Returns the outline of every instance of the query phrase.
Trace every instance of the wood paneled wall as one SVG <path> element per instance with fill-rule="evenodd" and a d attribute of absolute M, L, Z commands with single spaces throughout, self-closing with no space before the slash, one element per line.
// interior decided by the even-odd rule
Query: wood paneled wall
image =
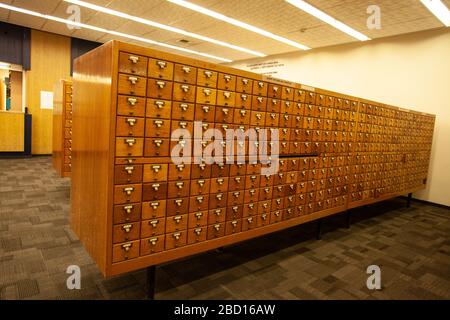
<path fill-rule="evenodd" d="M 23 95 L 22 88 L 22 72 L 18 71 L 11 71 L 10 75 L 11 89 L 11 110 L 14 111 L 22 112 L 22 103 Z"/>
<path fill-rule="evenodd" d="M 0 111 L 0 152 L 24 152 L 24 114 L 20 112 L 8 111 Z"/>
<path fill-rule="evenodd" d="M 52 154 L 52 110 L 42 110 L 40 106 L 40 91 L 53 91 L 54 83 L 60 79 L 66 79 L 70 77 L 70 38 L 54 34 L 33 30 L 31 31 L 31 70 L 26 72 L 26 105 L 33 117 L 32 138 L 32 154 Z"/>

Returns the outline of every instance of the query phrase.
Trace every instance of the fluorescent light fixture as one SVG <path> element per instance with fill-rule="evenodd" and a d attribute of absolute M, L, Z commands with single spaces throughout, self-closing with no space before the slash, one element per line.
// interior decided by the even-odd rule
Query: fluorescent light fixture
<path fill-rule="evenodd" d="M 422 4 L 442 22 L 446 27 L 450 27 L 450 10 L 443 4 L 441 0 L 421 0 Z"/>
<path fill-rule="evenodd" d="M 361 41 L 366 41 L 371 39 L 359 32 L 339 21 L 320 10 L 302 0 L 285 0 L 285 1 L 298 8 L 308 13 L 330 25 L 351 36 Z"/>
<path fill-rule="evenodd" d="M 162 24 L 157 22 L 142 18 L 134 16 L 118 11 L 107 8 L 93 4 L 84 1 L 76 0 L 63 0 L 66 2 L 77 5 L 94 10 L 111 15 L 119 17 L 147 25 L 153 27 L 176 33 L 218 45 L 226 47 L 260 57 L 264 57 L 267 56 L 263 53 L 255 51 L 238 46 L 225 42 L 197 34 L 189 32 L 185 30 Z"/>
<path fill-rule="evenodd" d="M 213 11 L 192 3 L 182 0 L 166 0 L 172 3 L 197 12 L 228 23 L 247 30 L 257 33 L 261 35 L 297 48 L 304 50 L 311 49 L 304 45 L 274 34 L 254 26 L 250 25 L 246 23 L 226 16 L 217 12 Z"/>
<path fill-rule="evenodd" d="M 43 14 L 33 11 L 1 3 L 0 2 L 0 8 L 9 10 L 49 20 L 79 27 L 96 31 L 113 35 L 134 40 L 141 42 L 155 45 L 172 49 L 189 53 L 213 59 L 225 62 L 232 62 L 232 60 L 220 57 L 197 51 L 168 44 L 132 35 L 119 32 L 98 27 L 53 16 Z"/>
<path fill-rule="evenodd" d="M 6 63 L 0 62 L 0 69 L 5 70 L 9 70 L 11 66 L 10 64 Z"/>

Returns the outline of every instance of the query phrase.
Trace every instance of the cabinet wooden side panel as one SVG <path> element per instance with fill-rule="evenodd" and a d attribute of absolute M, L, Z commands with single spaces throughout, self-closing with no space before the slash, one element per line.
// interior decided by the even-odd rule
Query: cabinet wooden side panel
<path fill-rule="evenodd" d="M 63 121 L 63 112 L 64 110 L 63 105 L 64 89 L 64 85 L 62 81 L 58 81 L 54 86 L 53 111 L 53 146 L 52 157 L 53 167 L 61 177 L 63 174 L 63 161 L 64 163 L 63 154 L 63 130 L 64 126 Z"/>
<path fill-rule="evenodd" d="M 106 273 L 108 252 L 109 206 L 110 188 L 109 184 L 110 174 L 110 151 L 111 109 L 115 104 L 111 102 L 111 96 L 113 60 L 112 43 L 108 43 L 90 52 L 75 60 L 74 67 L 73 102 L 72 159 L 72 190 L 71 197 L 72 207 L 71 226 L 91 256 L 96 262 L 102 272 Z"/>

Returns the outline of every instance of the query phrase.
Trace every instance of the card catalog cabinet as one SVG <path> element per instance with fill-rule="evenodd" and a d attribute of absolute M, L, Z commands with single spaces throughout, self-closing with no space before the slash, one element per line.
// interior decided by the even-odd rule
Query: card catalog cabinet
<path fill-rule="evenodd" d="M 72 227 L 103 273 L 109 276 L 158 264 L 273 232 L 360 206 L 424 188 L 426 183 L 434 124 L 434 116 L 386 105 L 311 87 L 268 78 L 252 73 L 113 41 L 82 56 L 75 61 L 72 169 Z M 257 132 L 263 128 L 279 132 L 279 169 L 274 175 L 261 175 L 261 169 L 268 164 L 255 163 L 255 154 L 264 142 L 250 139 L 244 144 L 234 146 L 236 151 L 240 149 L 246 153 L 245 163 L 173 163 L 170 156 L 173 149 L 189 143 L 205 149 L 211 142 L 193 138 L 195 121 L 202 121 L 201 132 L 214 127 L 225 133 L 226 129 L 246 130 L 253 127 Z M 172 141 L 171 134 L 176 129 L 186 129 L 186 135 Z M 230 156 L 224 143 L 224 157 Z M 269 149 L 277 146 L 269 143 Z"/>
<path fill-rule="evenodd" d="M 52 154 L 53 166 L 60 176 L 65 177 L 70 177 L 71 173 L 72 143 L 72 107 L 73 103 L 72 99 L 73 95 L 72 90 L 72 82 L 67 80 L 61 80 L 55 85 L 54 92 L 53 125 L 53 150 Z"/>

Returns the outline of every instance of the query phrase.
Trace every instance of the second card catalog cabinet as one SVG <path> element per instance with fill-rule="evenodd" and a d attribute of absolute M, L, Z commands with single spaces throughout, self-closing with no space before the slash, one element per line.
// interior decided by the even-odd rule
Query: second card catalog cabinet
<path fill-rule="evenodd" d="M 268 78 L 252 73 L 113 41 L 77 58 L 74 68 L 74 99 L 72 160 L 72 227 L 103 273 L 109 276 L 158 264 L 259 236 L 374 202 L 423 189 L 426 185 L 435 117 L 431 115 L 407 110 L 311 87 Z M 227 129 L 279 129 L 279 171 L 272 175 L 261 175 L 262 164 L 252 162 L 251 145 L 258 149 L 260 141 L 249 140 L 246 146 L 235 145 L 246 151 L 246 163 L 207 164 L 173 163 L 170 157 L 171 149 L 187 140 L 171 141 L 171 133 L 176 129 L 187 129 L 192 137 L 195 121 L 202 121 L 202 130 L 217 128 L 223 132 Z M 207 147 L 208 141 L 195 140 L 203 148 Z"/>

